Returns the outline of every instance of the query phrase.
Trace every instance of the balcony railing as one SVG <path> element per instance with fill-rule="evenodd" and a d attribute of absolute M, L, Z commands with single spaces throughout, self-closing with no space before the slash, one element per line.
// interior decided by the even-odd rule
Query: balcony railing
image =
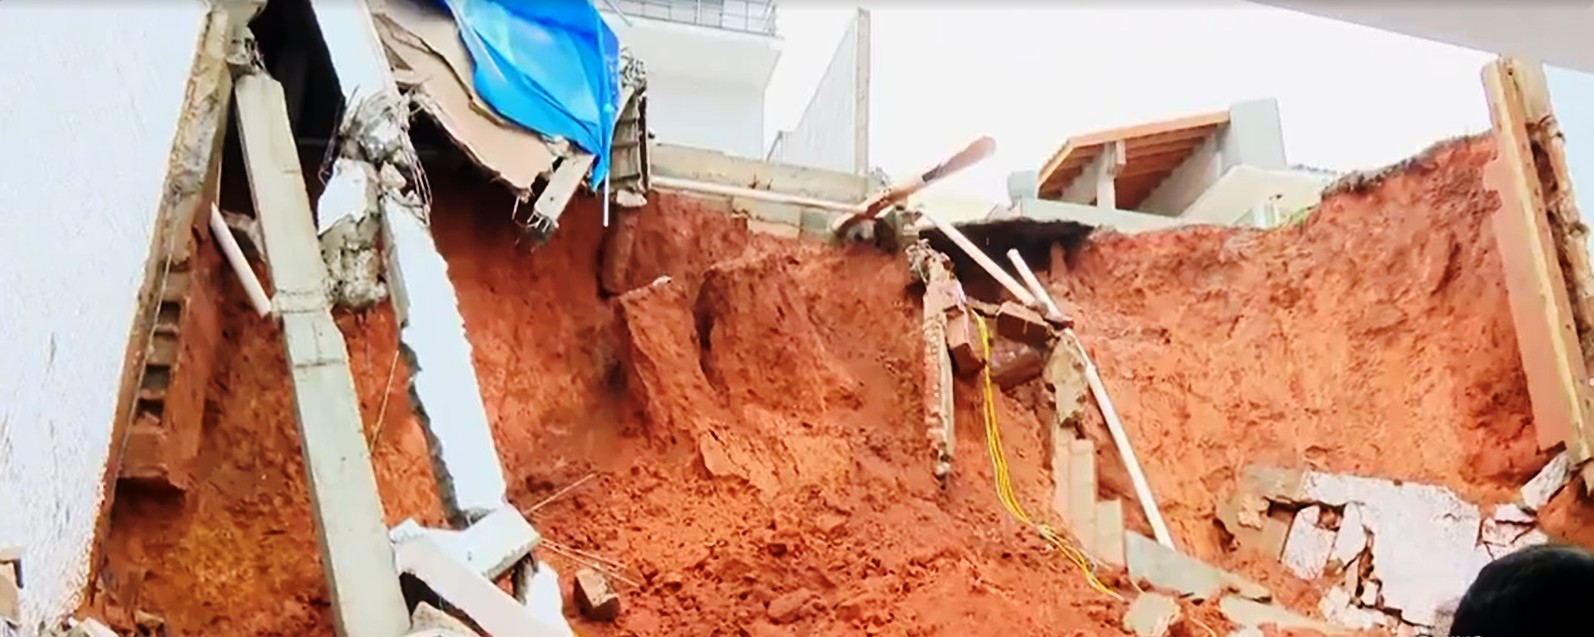
<path fill-rule="evenodd" d="M 771 0 L 615 0 L 614 5 L 627 16 L 647 18 L 727 30 L 772 36 L 776 35 L 776 4 Z"/>

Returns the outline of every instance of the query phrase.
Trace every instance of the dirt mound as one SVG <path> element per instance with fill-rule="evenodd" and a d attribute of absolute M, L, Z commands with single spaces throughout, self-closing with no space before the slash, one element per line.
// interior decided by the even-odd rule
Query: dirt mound
<path fill-rule="evenodd" d="M 1303 223 L 1269 231 L 1201 227 L 1135 236 L 1099 235 L 1068 256 L 1062 268 L 1049 274 L 1052 289 L 1078 308 L 1079 332 L 1101 369 L 1174 534 L 1188 550 L 1205 559 L 1241 565 L 1226 549 L 1226 539 L 1213 522 L 1214 501 L 1231 492 L 1237 472 L 1248 463 L 1264 463 L 1440 484 L 1481 505 L 1503 500 L 1546 462 L 1532 436 L 1530 407 L 1489 217 L 1499 206 L 1497 195 L 1483 187 L 1482 170 L 1493 154 L 1493 142 L 1484 136 L 1446 143 L 1387 175 L 1335 191 Z M 1103 487 L 1119 496 L 1131 494 L 1122 465 L 1104 446 Z M 1263 578 L 1253 562 L 1244 567 Z"/>
<path fill-rule="evenodd" d="M 606 297 L 598 286 L 604 232 L 594 202 L 579 200 L 551 242 L 534 250 L 518 242 L 510 198 L 468 176 L 434 174 L 434 229 L 459 294 L 485 402 L 516 504 L 547 537 L 540 555 L 568 576 L 593 554 L 616 562 L 624 608 L 616 624 L 578 623 L 582 635 L 1119 635 L 1122 604 L 1090 590 L 1071 565 L 1010 519 L 995 497 L 974 384 L 960 379 L 956 394 L 957 456 L 949 486 L 938 485 L 923 430 L 920 308 L 903 257 L 862 249 L 842 250 L 757 236 L 722 205 L 662 192 L 626 222 L 635 237 L 624 261 L 610 265 L 625 293 Z M 1269 231 L 1197 228 L 1130 236 L 1099 234 L 1066 254 L 1045 277 L 1078 315 L 1078 331 L 1098 363 L 1175 535 L 1188 551 L 1274 585 L 1282 601 L 1308 607 L 1316 591 L 1268 559 L 1231 553 L 1211 514 L 1245 463 L 1262 462 L 1438 483 L 1481 503 L 1500 499 L 1544 462 L 1532 441 L 1528 403 L 1488 218 L 1497 203 L 1479 176 L 1492 151 L 1487 139 L 1453 143 L 1403 170 L 1334 195 L 1301 225 Z M 125 496 L 117 501 L 99 607 L 162 613 L 179 634 L 293 635 L 326 633 L 330 620 L 316 554 L 280 336 L 225 285 L 225 334 L 209 396 L 198 486 L 180 503 Z M 341 318 L 390 524 L 411 516 L 434 524 L 440 517 L 422 435 L 405 402 L 402 363 L 394 370 L 393 319 L 382 309 Z M 1048 398 L 1037 380 L 997 397 L 1015 490 L 1025 507 L 1042 518 L 1051 494 Z M 1085 428 L 1097 440 L 1106 495 L 1131 498 L 1127 478 L 1093 409 L 1085 409 Z M 1209 607 L 1187 613 L 1223 630 Z M 1581 514 L 1563 505 L 1556 516 L 1573 524 Z M 544 500 L 590 475 L 591 479 L 562 497 Z"/>

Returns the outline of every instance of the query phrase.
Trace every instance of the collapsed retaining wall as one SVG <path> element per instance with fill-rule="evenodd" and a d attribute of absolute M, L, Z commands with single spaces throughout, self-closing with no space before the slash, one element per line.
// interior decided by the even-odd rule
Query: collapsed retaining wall
<path fill-rule="evenodd" d="M 554 544 L 620 561 L 625 608 L 616 624 L 582 624 L 581 634 L 940 634 L 1119 634 L 1123 605 L 1091 591 L 1070 564 L 1009 520 L 992 490 L 990 464 L 976 451 L 962 454 L 944 491 L 936 480 L 923 429 L 921 315 L 904 258 L 861 248 L 841 249 L 756 235 L 723 204 L 663 192 L 633 217 L 629 257 L 606 268 L 595 202 L 579 199 L 552 241 L 534 251 L 517 243 L 510 199 L 468 176 L 434 174 L 434 231 L 459 294 L 484 396 L 515 502 Z M 1058 254 L 1045 278 L 1079 322 L 1181 548 L 1270 585 L 1286 604 L 1309 613 L 1317 592 L 1269 559 L 1233 552 L 1212 513 L 1247 463 L 1305 467 L 1435 483 L 1481 504 L 1502 500 L 1541 466 L 1488 217 L 1498 200 L 1482 188 L 1481 169 L 1493 152 L 1488 138 L 1469 138 L 1440 146 L 1391 174 L 1333 193 L 1303 224 L 1270 231 L 1195 227 L 1129 236 L 1103 233 Z M 227 285 L 225 337 L 208 400 L 206 438 L 193 488 L 182 502 L 119 498 L 97 610 L 116 623 L 138 610 L 162 614 L 176 632 L 277 636 L 327 630 L 329 616 L 315 550 L 279 335 Z M 391 315 L 379 309 L 341 318 L 389 521 L 440 519 L 423 437 L 404 401 L 402 360 L 391 383 L 394 337 Z M 1038 379 L 999 395 L 997 406 L 1017 495 L 1035 513 L 1051 500 L 1049 409 Z M 1132 490 L 1097 420 L 1082 428 L 1097 440 L 1103 496 L 1132 498 Z M 958 381 L 956 409 L 958 449 L 983 450 L 974 385 Z M 592 473 L 597 478 L 534 511 L 533 504 Z M 599 271 L 617 273 L 619 296 L 600 293 Z M 570 552 L 549 550 L 544 557 L 568 574 Z M 1214 611 L 1196 609 L 1208 628 L 1226 630 Z M 1563 498 L 1559 515 L 1573 523 L 1581 511 Z M 1541 519 L 1551 536 L 1570 531 Z"/>

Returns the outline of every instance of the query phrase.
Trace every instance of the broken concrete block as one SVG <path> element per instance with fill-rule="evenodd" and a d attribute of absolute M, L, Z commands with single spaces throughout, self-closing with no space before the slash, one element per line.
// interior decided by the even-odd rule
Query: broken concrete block
<path fill-rule="evenodd" d="M 605 576 L 593 569 L 587 568 L 577 572 L 575 576 L 573 595 L 578 608 L 585 617 L 599 621 L 613 621 L 618 615 L 620 608 L 620 597 L 612 590 Z"/>
<path fill-rule="evenodd" d="M 1165 637 L 1180 617 L 1181 609 L 1173 598 L 1155 593 L 1148 592 L 1141 594 L 1131 603 L 1124 616 L 1123 621 L 1124 628 L 1140 637 Z"/>
<path fill-rule="evenodd" d="M 1198 600 L 1212 599 L 1220 595 L 1226 589 L 1232 588 L 1240 597 L 1262 600 L 1272 597 L 1267 589 L 1258 584 L 1234 574 L 1223 571 L 1161 545 L 1139 533 L 1128 531 L 1125 535 L 1126 560 L 1130 576 L 1138 580 L 1143 579 L 1156 587 L 1175 591 Z"/>
<path fill-rule="evenodd" d="M 1219 603 L 1220 611 L 1237 626 L 1258 628 L 1273 626 L 1283 629 L 1295 629 L 1314 630 L 1327 634 L 1339 634 L 1344 632 L 1328 624 L 1298 615 L 1280 607 L 1234 596 L 1225 596 Z"/>
<path fill-rule="evenodd" d="M 1572 468 L 1569 453 L 1563 450 L 1548 462 L 1545 467 L 1522 487 L 1518 495 L 1516 503 L 1528 512 L 1536 512 L 1544 507 L 1556 493 L 1571 480 Z"/>
<path fill-rule="evenodd" d="M 1358 504 L 1349 504 L 1343 509 L 1338 531 L 1328 559 L 1330 567 L 1343 567 L 1351 564 L 1366 550 L 1370 540 L 1367 531 L 1365 517 Z"/>
<path fill-rule="evenodd" d="M 515 599 L 449 553 L 434 538 L 422 535 L 395 546 L 395 562 L 401 573 L 411 575 L 494 637 L 568 637 L 573 635 L 563 617 L 546 616 L 518 603 Z M 555 589 L 554 604 L 560 603 Z"/>
<path fill-rule="evenodd" d="M 1088 439 L 1074 439 L 1070 441 L 1068 508 L 1067 524 L 1070 530 L 1088 554 L 1096 554 L 1096 533 L 1095 529 L 1097 480 L 1094 443 Z"/>
<path fill-rule="evenodd" d="M 983 347 L 978 343 L 973 322 L 966 312 L 958 312 L 947 320 L 946 331 L 947 346 L 958 375 L 968 375 L 978 372 L 985 364 Z"/>
<path fill-rule="evenodd" d="M 410 633 L 404 637 L 468 637 L 476 634 L 466 623 L 427 603 L 421 601 L 412 613 Z"/>
<path fill-rule="evenodd" d="M 1052 326 L 1040 314 L 1014 302 L 1004 302 L 996 315 L 997 332 L 1007 338 L 1044 348 L 1052 336 Z"/>
<path fill-rule="evenodd" d="M 1322 575 L 1337 538 L 1336 532 L 1319 527 L 1322 510 L 1320 506 L 1309 506 L 1297 512 L 1289 531 L 1281 558 L 1282 563 L 1297 576 L 1308 581 L 1316 579 Z"/>
<path fill-rule="evenodd" d="M 389 530 L 389 539 L 396 545 L 420 536 L 432 537 L 448 553 L 488 579 L 496 579 L 529 554 L 540 541 L 540 536 L 518 511 L 507 507 L 496 510 L 477 521 L 464 531 L 424 528 L 409 518 Z"/>
<path fill-rule="evenodd" d="M 1095 523 L 1096 533 L 1095 546 L 1097 559 L 1114 566 L 1122 566 L 1124 562 L 1124 517 L 1122 500 L 1115 498 L 1098 502 Z"/>
<path fill-rule="evenodd" d="M 1253 493 L 1239 491 L 1226 500 L 1219 502 L 1216 508 L 1216 515 L 1219 521 L 1239 544 L 1275 558 L 1281 555 L 1289 530 L 1289 524 L 1268 515 L 1269 504 L 1266 499 Z"/>
<path fill-rule="evenodd" d="M 1052 508 L 1057 517 L 1066 523 L 1070 520 L 1069 497 L 1071 477 L 1071 443 L 1074 438 L 1072 431 L 1054 426 L 1051 430 L 1052 450 L 1052 469 L 1053 489 Z"/>
<path fill-rule="evenodd" d="M 999 341 L 993 346 L 989 364 L 992 381 L 1003 389 L 1016 386 L 1035 378 L 1041 374 L 1045 366 L 1045 357 L 1041 350 L 1031 345 L 1007 341 Z"/>
<path fill-rule="evenodd" d="M 1334 625 L 1353 630 L 1367 630 L 1385 625 L 1388 616 L 1378 611 L 1359 607 L 1348 592 L 1343 587 L 1335 586 L 1325 593 L 1319 604 L 1318 609 L 1327 620 Z"/>
<path fill-rule="evenodd" d="M 119 637 L 115 632 L 100 622 L 92 618 L 87 618 L 75 623 L 66 634 L 66 637 Z"/>

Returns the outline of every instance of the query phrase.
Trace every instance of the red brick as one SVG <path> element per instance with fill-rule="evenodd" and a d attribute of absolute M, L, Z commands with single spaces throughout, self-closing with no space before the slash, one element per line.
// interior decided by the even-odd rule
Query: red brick
<path fill-rule="evenodd" d="M 959 312 L 947 320 L 946 341 L 957 374 L 966 375 L 978 372 L 985 364 L 983 348 L 979 343 L 973 322 L 966 312 Z"/>
<path fill-rule="evenodd" d="M 1028 344 L 1008 341 L 999 341 L 993 344 L 991 358 L 989 362 L 992 381 L 1003 388 L 1015 386 L 1039 376 L 1045 368 L 1046 357 L 1040 349 Z"/>
<path fill-rule="evenodd" d="M 1008 302 L 1002 304 L 996 318 L 997 332 L 1007 338 L 1044 348 L 1052 335 L 1052 328 L 1043 316 L 1016 303 Z"/>

